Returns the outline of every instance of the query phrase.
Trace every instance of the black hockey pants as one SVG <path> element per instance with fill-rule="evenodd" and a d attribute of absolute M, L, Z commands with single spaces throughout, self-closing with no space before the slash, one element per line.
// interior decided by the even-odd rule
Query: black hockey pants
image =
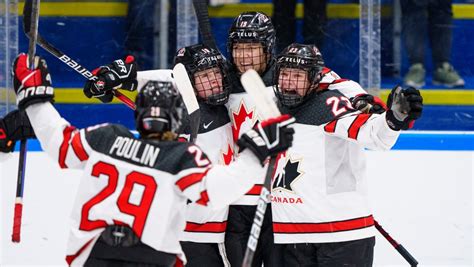
<path fill-rule="evenodd" d="M 372 267 L 375 242 L 375 237 L 374 237 L 364 239 L 344 242 L 324 243 L 309 243 L 287 244 L 276 244 L 274 256 L 278 257 L 274 260 L 278 267 L 336 267 L 340 266 L 351 267 Z"/>

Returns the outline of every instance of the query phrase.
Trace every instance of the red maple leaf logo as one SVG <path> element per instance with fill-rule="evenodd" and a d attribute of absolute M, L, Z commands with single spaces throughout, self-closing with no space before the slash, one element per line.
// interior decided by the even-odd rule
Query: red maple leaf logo
<path fill-rule="evenodd" d="M 223 160 L 225 165 L 229 165 L 232 162 L 234 153 L 231 145 L 229 144 L 228 143 L 227 152 L 222 154 Z"/>
<path fill-rule="evenodd" d="M 249 119 L 253 119 L 253 111 L 248 112 L 243 101 L 241 103 L 237 112 L 232 112 L 233 118 L 233 122 L 232 131 L 234 142 L 238 142 L 237 141 L 239 137 L 240 130 L 242 125 L 247 118 Z"/>

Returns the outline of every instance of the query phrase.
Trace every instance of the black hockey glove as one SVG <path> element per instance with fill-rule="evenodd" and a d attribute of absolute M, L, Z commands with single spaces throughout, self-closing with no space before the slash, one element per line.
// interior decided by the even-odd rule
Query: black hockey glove
<path fill-rule="evenodd" d="M 28 118 L 24 110 L 16 110 L 9 113 L 2 119 L 0 119 L 0 152 L 12 152 L 15 146 L 16 141 L 27 138 L 35 138 L 35 135 Z"/>
<path fill-rule="evenodd" d="M 263 165 L 266 159 L 270 156 L 275 156 L 279 153 L 284 151 L 291 147 L 293 139 L 294 129 L 287 126 L 295 122 L 294 118 L 288 115 L 282 115 L 282 116 L 264 121 L 255 125 L 253 129 L 243 134 L 237 142 L 242 152 L 245 148 L 249 148 L 258 158 Z"/>
<path fill-rule="evenodd" d="M 123 89 L 131 91 L 135 91 L 137 88 L 137 67 L 133 56 L 127 56 L 124 60 L 120 59 L 114 61 L 113 63 L 106 66 L 102 66 L 91 72 L 98 78 L 95 80 L 88 80 L 85 84 L 83 91 L 87 98 L 95 97 L 105 103 L 111 102 L 113 98 L 113 90 L 119 89 Z"/>
<path fill-rule="evenodd" d="M 355 97 L 351 98 L 351 102 L 353 107 L 363 113 L 372 113 L 381 114 L 387 110 L 387 108 L 384 102 L 378 97 L 368 94 L 360 94 Z"/>
<path fill-rule="evenodd" d="M 17 104 L 20 109 L 23 109 L 32 104 L 43 102 L 53 102 L 54 96 L 54 90 L 51 84 L 51 77 L 45 60 L 35 55 L 34 64 L 34 70 L 30 70 L 28 65 L 27 54 L 21 53 L 16 58 L 13 65 L 13 75 L 14 89 L 17 96 Z"/>
<path fill-rule="evenodd" d="M 387 106 L 389 110 L 387 111 L 386 115 L 386 119 L 388 124 L 390 128 L 397 131 L 412 128 L 414 121 L 421 117 L 423 108 L 423 99 L 421 95 L 419 90 L 413 87 L 409 87 L 405 89 L 397 85 L 391 92 L 388 97 Z"/>

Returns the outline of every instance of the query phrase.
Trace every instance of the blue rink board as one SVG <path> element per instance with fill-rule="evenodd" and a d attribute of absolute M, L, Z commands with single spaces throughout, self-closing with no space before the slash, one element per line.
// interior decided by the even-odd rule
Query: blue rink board
<path fill-rule="evenodd" d="M 454 132 L 450 133 L 442 132 L 420 132 L 408 131 L 402 133 L 392 150 L 423 150 L 446 151 L 474 151 L 474 132 Z M 28 140 L 28 151 L 40 151 L 42 150 L 37 140 Z M 15 151 L 19 151 L 19 142 L 16 143 Z"/>

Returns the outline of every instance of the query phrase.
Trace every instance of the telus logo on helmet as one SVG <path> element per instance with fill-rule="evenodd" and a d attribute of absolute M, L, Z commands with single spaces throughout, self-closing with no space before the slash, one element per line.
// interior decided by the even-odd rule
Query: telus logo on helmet
<path fill-rule="evenodd" d="M 242 31 L 244 32 L 236 32 L 237 36 L 240 37 L 257 37 L 257 33 L 253 31 L 252 32 L 246 31 Z"/>
<path fill-rule="evenodd" d="M 219 55 L 220 56 L 213 56 L 205 57 L 198 61 L 197 65 L 200 66 L 207 63 L 208 64 L 214 61 L 216 62 L 221 59 L 223 58 Z"/>
<path fill-rule="evenodd" d="M 301 58 L 287 57 L 283 57 L 278 60 L 279 63 L 283 62 L 294 63 L 295 63 L 299 65 L 300 64 L 307 64 L 307 61 Z"/>
<path fill-rule="evenodd" d="M 94 76 L 92 73 L 73 60 L 67 56 L 65 55 L 64 55 L 59 58 L 62 62 L 63 62 L 67 64 L 69 66 L 74 69 L 88 79 L 89 79 Z"/>

